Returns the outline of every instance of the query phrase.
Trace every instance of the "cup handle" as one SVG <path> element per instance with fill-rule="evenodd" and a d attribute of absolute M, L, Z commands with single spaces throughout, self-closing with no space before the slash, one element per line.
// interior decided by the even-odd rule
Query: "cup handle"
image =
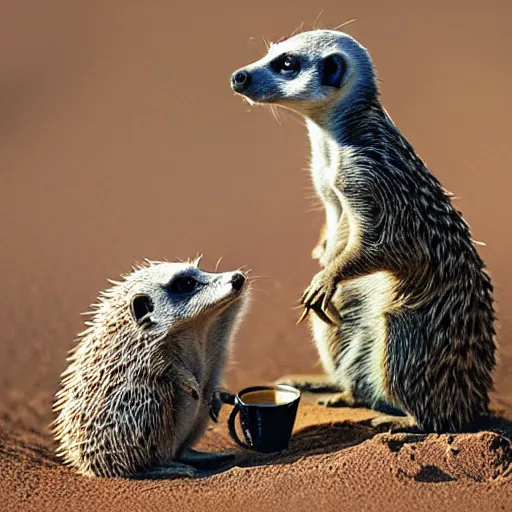
<path fill-rule="evenodd" d="M 236 431 L 236 418 L 240 410 L 239 404 L 235 402 L 234 407 L 232 411 L 228 420 L 228 427 L 230 435 L 235 442 L 239 445 L 246 449 L 250 450 L 252 448 L 248 444 L 240 440 Z"/>

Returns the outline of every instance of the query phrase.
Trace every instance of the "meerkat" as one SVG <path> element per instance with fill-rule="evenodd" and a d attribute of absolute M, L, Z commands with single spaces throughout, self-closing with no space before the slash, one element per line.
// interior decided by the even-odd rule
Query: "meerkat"
<path fill-rule="evenodd" d="M 200 476 L 207 473 L 207 468 L 232 461 L 233 453 L 201 453 L 190 448 L 202 435 L 207 426 L 209 414 L 216 422 L 222 399 L 221 380 L 231 341 L 247 308 L 248 294 L 247 280 L 242 272 L 209 273 L 200 269 L 197 261 L 186 263 L 146 262 L 102 293 L 91 320 L 72 351 L 54 405 L 57 416 L 52 426 L 58 445 L 58 452 L 68 464 L 84 475 L 102 477 L 151 477 Z"/>
<path fill-rule="evenodd" d="M 318 259 L 321 267 L 300 299 L 304 306 L 303 319 L 311 309 L 317 314 L 309 315 L 314 340 L 326 375 L 320 379 L 291 379 L 291 383 L 304 389 L 337 391 L 337 395 L 323 403 L 329 406 L 360 405 L 393 412 L 375 419 L 374 424 L 419 428 L 425 431 L 461 431 L 482 415 L 487 415 L 495 358 L 493 288 L 483 262 L 477 252 L 467 224 L 451 203 L 450 196 L 403 136 L 380 103 L 375 69 L 368 51 L 352 37 L 338 31 L 316 30 L 298 34 L 270 46 L 266 57 L 232 73 L 231 88 L 252 103 L 279 105 L 305 117 L 311 145 L 311 176 L 317 194 L 325 207 L 325 227 L 312 256 Z"/>

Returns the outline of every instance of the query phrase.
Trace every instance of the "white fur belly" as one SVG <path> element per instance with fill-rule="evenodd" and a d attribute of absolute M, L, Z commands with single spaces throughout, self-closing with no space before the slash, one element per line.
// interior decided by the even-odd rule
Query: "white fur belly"
<path fill-rule="evenodd" d="M 338 327 L 327 325 L 312 313 L 311 327 L 320 358 L 326 373 L 334 378 L 345 390 L 353 392 L 356 386 L 363 386 L 373 399 L 386 399 L 385 385 L 387 378 L 385 374 L 385 365 L 387 338 L 386 313 L 392 310 L 395 300 L 396 279 L 388 272 L 383 271 L 354 280 L 339 287 L 333 299 L 334 303 L 339 310 L 343 323 Z"/>
<path fill-rule="evenodd" d="M 325 253 L 323 257 L 324 260 L 328 261 L 331 255 L 338 245 L 339 223 L 342 213 L 341 203 L 335 198 L 324 201 L 324 205 L 326 216 L 326 242 Z"/>
<path fill-rule="evenodd" d="M 313 338 L 319 355 L 320 361 L 324 370 L 325 374 L 336 380 L 335 367 L 335 363 L 328 345 L 328 340 L 329 330 L 333 328 L 327 325 L 324 321 L 320 320 L 317 315 L 312 312 L 310 312 L 311 318 L 310 322 Z"/>
<path fill-rule="evenodd" d="M 338 144 L 326 132 L 313 122 L 307 121 L 311 145 L 311 175 L 313 184 L 317 195 L 322 201 L 325 210 L 326 220 L 326 245 L 324 259 L 336 248 L 338 237 L 338 227 L 342 212 L 341 204 L 336 193 L 333 189 L 333 185 L 336 184 L 340 171 L 341 162 L 340 157 L 340 150 Z"/>

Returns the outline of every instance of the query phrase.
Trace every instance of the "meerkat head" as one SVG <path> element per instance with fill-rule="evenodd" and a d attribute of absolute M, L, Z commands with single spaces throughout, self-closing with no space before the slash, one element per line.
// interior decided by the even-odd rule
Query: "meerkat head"
<path fill-rule="evenodd" d="M 150 331 L 154 334 L 164 334 L 176 327 L 191 321 L 197 322 L 208 317 L 215 317 L 222 311 L 241 298 L 246 288 L 246 278 L 241 271 L 218 273 L 211 273 L 201 270 L 196 262 L 190 263 L 176 263 L 160 262 L 137 270 L 126 277 L 126 284 L 130 287 L 129 304 L 132 320 L 139 328 Z"/>
<path fill-rule="evenodd" d="M 288 108 L 306 116 L 331 109 L 333 104 L 341 102 L 350 96 L 351 101 L 377 94 L 377 84 L 374 69 L 368 51 L 353 38 L 339 31 L 323 30 L 315 30 L 298 34 L 270 46 L 267 55 L 259 60 L 234 72 L 231 77 L 231 85 L 233 90 L 247 98 L 250 102 L 274 104 Z"/>

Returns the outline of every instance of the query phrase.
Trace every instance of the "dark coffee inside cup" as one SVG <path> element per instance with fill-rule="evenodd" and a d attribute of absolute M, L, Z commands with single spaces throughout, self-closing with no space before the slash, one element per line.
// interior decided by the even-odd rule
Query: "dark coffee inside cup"
<path fill-rule="evenodd" d="M 296 391 L 282 390 L 275 388 L 271 389 L 264 389 L 262 390 L 245 392 L 239 395 L 244 404 L 249 405 L 272 406 L 287 404 L 293 402 L 297 397 Z"/>
<path fill-rule="evenodd" d="M 258 386 L 244 389 L 235 396 L 235 406 L 229 419 L 229 428 L 231 436 L 237 443 L 246 448 L 265 453 L 277 452 L 287 448 L 293 428 L 300 399 L 300 391 L 290 386 L 282 385 L 274 386 Z M 245 442 L 240 439 L 236 431 L 235 421 L 238 414 L 240 414 L 240 424 Z"/>

